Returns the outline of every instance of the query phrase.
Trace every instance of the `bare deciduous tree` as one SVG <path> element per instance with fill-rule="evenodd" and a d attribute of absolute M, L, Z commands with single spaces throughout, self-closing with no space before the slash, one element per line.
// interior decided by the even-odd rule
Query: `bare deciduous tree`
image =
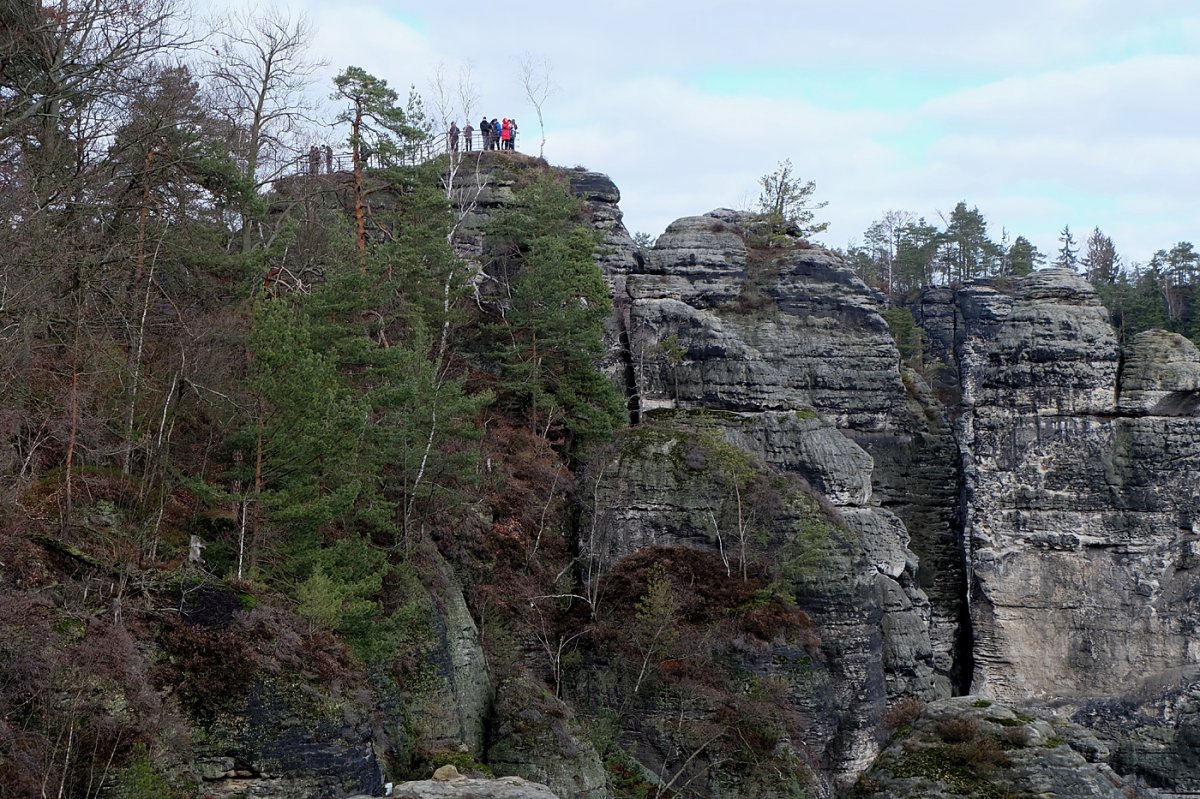
<path fill-rule="evenodd" d="M 430 107 L 436 125 L 443 134 L 447 131 L 451 122 L 461 119 L 469 123 L 479 99 L 478 92 L 473 81 L 473 68 L 468 62 L 459 68 L 457 79 L 453 80 L 447 75 L 445 63 L 438 63 L 429 82 Z"/>
<path fill-rule="evenodd" d="M 522 59 L 519 66 L 521 84 L 527 98 L 535 110 L 538 120 L 541 139 L 539 150 L 539 157 L 544 157 L 544 147 L 546 142 L 543 110 L 545 103 L 555 92 L 557 87 L 553 83 L 549 61 L 544 58 L 536 59 L 530 54 L 526 54 Z"/>
<path fill-rule="evenodd" d="M 244 10 L 220 21 L 217 27 L 217 42 L 208 65 L 208 78 L 216 96 L 216 105 L 227 120 L 233 134 L 233 148 L 244 178 L 256 190 L 278 176 L 295 158 L 301 147 L 291 138 L 309 119 L 312 108 L 306 93 L 312 84 L 314 73 L 325 64 L 308 58 L 308 46 L 313 34 L 313 27 L 304 16 L 293 18 L 275 8 Z M 253 222 L 248 204 L 241 209 L 243 251 L 253 247 Z"/>
<path fill-rule="evenodd" d="M 26 213 L 51 206 L 57 201 L 85 202 L 89 180 L 103 164 L 113 133 L 131 102 L 143 93 L 154 70 L 151 65 L 175 57 L 195 42 L 187 30 L 188 18 L 176 0 L 145 0 L 135 3 L 109 3 L 92 0 L 60 0 L 54 3 L 32 3 L 25 0 L 0 0 L 0 139 L 10 174 L 20 181 Z"/>

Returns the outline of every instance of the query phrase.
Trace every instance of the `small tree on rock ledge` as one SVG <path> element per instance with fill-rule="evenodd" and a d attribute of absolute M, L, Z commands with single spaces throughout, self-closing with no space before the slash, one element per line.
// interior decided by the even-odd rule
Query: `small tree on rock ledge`
<path fill-rule="evenodd" d="M 779 234 L 797 238 L 807 238 L 828 229 L 828 222 L 814 222 L 815 211 L 825 207 L 828 202 L 812 203 L 811 200 L 816 188 L 815 181 L 802 182 L 794 175 L 791 161 L 786 159 L 779 163 L 777 170 L 761 177 L 759 181 L 761 191 L 758 201 L 758 213 L 769 225 L 772 239 Z"/>

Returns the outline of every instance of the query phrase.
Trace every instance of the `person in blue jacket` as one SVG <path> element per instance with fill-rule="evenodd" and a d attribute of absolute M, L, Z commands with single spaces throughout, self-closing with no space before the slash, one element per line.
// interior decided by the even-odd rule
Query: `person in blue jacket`
<path fill-rule="evenodd" d="M 492 135 L 492 145 L 493 149 L 499 149 L 500 145 L 502 129 L 501 123 L 495 118 L 491 119 Z"/>

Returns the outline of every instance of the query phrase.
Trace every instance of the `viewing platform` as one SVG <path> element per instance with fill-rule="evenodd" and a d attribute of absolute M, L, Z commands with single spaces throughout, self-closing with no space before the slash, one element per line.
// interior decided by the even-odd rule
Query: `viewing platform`
<path fill-rule="evenodd" d="M 407 146 L 396 152 L 385 155 L 371 151 L 364 153 L 364 166 L 368 168 L 383 168 L 393 166 L 417 166 L 449 153 L 456 153 L 460 156 L 479 155 L 489 152 L 517 152 L 514 139 L 511 147 L 503 147 L 510 142 L 487 140 L 476 131 L 469 138 L 460 133 L 457 149 L 451 149 L 448 136 L 443 134 L 431 138 L 427 141 Z M 334 151 L 327 155 L 324 145 L 319 145 L 314 153 L 302 152 L 294 158 L 283 163 L 278 171 L 279 178 L 307 175 L 325 175 L 354 171 L 354 154 L 350 151 Z"/>

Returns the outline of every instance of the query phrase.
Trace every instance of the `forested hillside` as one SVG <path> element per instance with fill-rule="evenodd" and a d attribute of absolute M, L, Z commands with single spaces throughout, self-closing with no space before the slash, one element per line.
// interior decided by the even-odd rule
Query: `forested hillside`
<path fill-rule="evenodd" d="M 528 161 L 510 211 L 490 220 L 486 281 L 452 249 L 452 236 L 473 209 L 473 198 L 453 203 L 456 165 L 426 158 L 432 124 L 414 94 L 403 104 L 386 82 L 351 66 L 330 86 L 340 107 L 335 160 L 309 162 L 302 124 L 313 65 L 304 60 L 305 27 L 270 14 L 247 18 L 202 42 L 176 29 L 180 8 L 169 1 L 27 7 L 3 26 L 0 318 L 0 581 L 0 792 L 7 796 L 193 795 L 197 778 L 250 777 L 233 764 L 196 766 L 201 750 L 220 755 L 220 714 L 266 695 L 281 697 L 317 730 L 331 711 L 370 727 L 388 695 L 417 691 L 448 610 L 432 605 L 456 593 L 457 578 L 434 545 L 458 560 L 478 615 L 509 624 L 517 571 L 551 587 L 570 559 L 564 534 L 573 479 L 567 468 L 626 418 L 615 386 L 599 372 L 601 328 L 612 306 L 593 256 L 597 240 L 563 181 Z M 392 718 L 391 772 L 404 773 L 439 740 L 411 701 Z M 379 772 L 367 770 L 359 788 L 372 790 Z"/>

